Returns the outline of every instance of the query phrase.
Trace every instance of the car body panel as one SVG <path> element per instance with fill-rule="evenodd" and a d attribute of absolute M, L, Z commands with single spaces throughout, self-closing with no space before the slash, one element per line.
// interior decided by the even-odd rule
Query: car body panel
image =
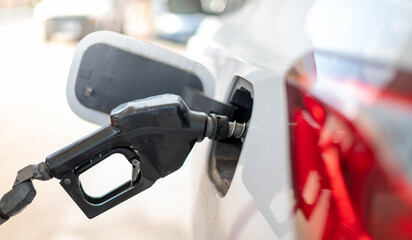
<path fill-rule="evenodd" d="M 194 151 L 196 162 L 195 172 L 201 174 L 194 180 L 197 191 L 195 203 L 198 211 L 194 216 L 194 231 L 196 239 L 228 239 L 247 238 L 251 236 L 260 236 L 264 238 L 287 238 L 293 236 L 291 216 L 291 209 L 293 201 L 290 189 L 290 176 L 287 146 L 287 133 L 286 106 L 284 100 L 284 89 L 282 77 L 271 71 L 264 70 L 246 63 L 232 62 L 232 66 L 237 65 L 237 69 L 230 69 L 235 73 L 232 81 L 226 85 L 226 90 L 230 91 L 236 76 L 241 77 L 253 84 L 254 106 L 248 132 L 231 186 L 226 195 L 222 197 L 216 189 L 207 172 L 210 153 L 210 144 L 202 147 L 206 148 L 199 154 Z M 256 143 L 261 141 L 266 138 L 264 145 Z"/>
<path fill-rule="evenodd" d="M 287 114 L 285 92 L 285 75 L 298 58 L 315 49 L 374 62 L 382 62 L 401 67 L 412 69 L 411 47 L 412 21 L 408 21 L 412 16 L 412 3 L 408 1 L 364 1 L 360 3 L 356 1 L 280 1 L 249 1 L 239 10 L 219 19 L 218 29 L 209 42 L 202 42 L 197 35 L 189 44 L 189 53 L 207 66 L 216 79 L 216 99 L 226 100 L 235 76 L 242 76 L 252 84 L 254 91 L 254 105 L 249 129 L 233 180 L 226 196 L 220 197 L 207 173 L 210 150 L 205 149 L 194 158 L 204 160 L 196 162 L 195 175 L 199 175 L 194 217 L 194 230 L 196 239 L 230 239 L 247 238 L 270 239 L 287 239 L 294 238 L 321 239 L 327 201 L 320 201 L 318 213 L 308 220 L 298 213 L 294 213 L 294 200 L 292 187 L 289 151 Z M 324 200 L 331 196 L 323 195 Z M 199 33 L 205 33 L 200 27 Z"/>

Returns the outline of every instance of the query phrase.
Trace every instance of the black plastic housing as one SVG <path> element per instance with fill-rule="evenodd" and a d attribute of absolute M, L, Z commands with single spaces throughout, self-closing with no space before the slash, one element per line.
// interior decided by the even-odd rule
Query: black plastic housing
<path fill-rule="evenodd" d="M 201 141 L 204 137 L 207 121 L 207 114 L 189 110 L 181 98 L 175 95 L 166 94 L 122 104 L 111 112 L 111 124 L 62 149 L 46 158 L 46 163 L 53 176 L 62 180 L 61 184 L 68 193 L 90 219 L 150 187 L 159 177 L 164 177 L 180 168 L 194 145 L 197 141 Z M 136 159 L 140 162 L 140 175 L 136 181 L 127 183 L 99 198 L 88 196 L 83 190 L 79 181 L 79 175 L 114 153 L 123 154 L 130 162 Z"/>

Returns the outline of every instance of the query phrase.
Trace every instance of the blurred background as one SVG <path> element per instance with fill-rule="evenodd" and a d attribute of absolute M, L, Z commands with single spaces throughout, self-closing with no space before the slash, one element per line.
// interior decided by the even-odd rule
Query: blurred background
<path fill-rule="evenodd" d="M 226 0 L 34 0 L 0 0 L 0 121 L 2 128 L 0 138 L 0 195 L 11 190 L 17 171 L 27 165 L 44 161 L 45 157 L 100 127 L 80 119 L 71 111 L 66 100 L 66 81 L 72 58 L 79 40 L 89 33 L 98 30 L 113 30 L 166 48 L 185 55 L 186 43 L 206 18 L 214 18 L 226 10 Z M 33 202 L 27 209 L 4 224 L 0 228 L 0 239 L 51 239 L 56 240 L 77 239 L 189 239 L 191 232 L 191 221 L 190 166 L 186 163 L 182 169 L 159 181 L 148 190 L 92 220 L 87 218 L 60 186 L 57 180 L 45 182 L 35 181 L 37 195 Z M 101 177 L 90 187 L 105 187 L 109 183 L 102 181 L 124 174 L 130 175 L 127 168 L 106 166 L 96 171 Z"/>

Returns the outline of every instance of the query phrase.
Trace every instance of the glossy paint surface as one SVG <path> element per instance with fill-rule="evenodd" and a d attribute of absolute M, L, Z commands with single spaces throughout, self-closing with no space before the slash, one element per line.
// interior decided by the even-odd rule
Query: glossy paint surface
<path fill-rule="evenodd" d="M 194 221 L 195 239 L 322 239 L 325 216 L 319 215 L 312 219 L 312 224 L 299 220 L 294 210 L 299 199 L 295 198 L 293 188 L 289 134 L 288 111 L 286 95 L 286 76 L 298 59 L 315 49 L 373 62 L 379 62 L 408 69 L 412 68 L 411 48 L 412 21 L 404 20 L 412 17 L 412 2 L 408 1 L 343 1 L 281 1 L 259 0 L 247 2 L 240 10 L 219 19 L 216 32 L 207 43 L 195 42 L 188 48 L 198 60 L 208 67 L 215 79 L 215 97 L 220 100 L 226 100 L 236 77 L 240 76 L 250 82 L 254 90 L 254 106 L 249 130 L 230 189 L 225 197 L 220 197 L 209 178 L 207 172 L 207 163 L 210 149 L 208 142 L 199 146 L 193 154 L 198 160 L 195 167 L 196 193 Z M 394 126 L 406 126 L 402 124 L 384 124 L 384 132 L 392 132 Z M 382 69 L 377 78 L 373 74 L 368 77 L 380 79 L 391 73 Z M 326 203 L 331 196 L 329 191 L 329 195 L 315 196 L 317 200 Z M 379 108 L 378 112 L 388 117 L 387 109 Z M 354 209 L 354 215 L 346 217 L 350 223 L 356 213 Z M 359 237 L 369 238 L 368 233 Z M 403 116 L 409 116 L 408 112 L 402 112 Z M 330 170 L 336 169 L 336 165 L 332 165 Z M 342 186 L 342 180 L 336 187 Z M 308 144 L 307 139 L 301 144 Z M 318 233 L 312 234 L 311 229 Z"/>

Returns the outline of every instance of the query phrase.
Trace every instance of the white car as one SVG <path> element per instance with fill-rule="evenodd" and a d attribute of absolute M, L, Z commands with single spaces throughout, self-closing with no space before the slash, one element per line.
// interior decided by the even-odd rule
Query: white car
<path fill-rule="evenodd" d="M 214 22 L 216 32 L 211 35 L 201 27 L 190 46 L 189 51 L 210 70 L 214 77 L 215 100 L 230 101 L 233 91 L 242 87 L 252 93 L 253 105 L 249 128 L 236 166 L 231 169 L 234 174 L 228 189 L 221 187 L 228 168 L 218 168 L 226 159 L 219 159 L 216 150 L 220 143 L 211 143 L 200 151 L 196 179 L 198 183 L 194 217 L 194 239 L 412 239 L 412 233 L 412 126 L 412 51 L 412 3 L 408 1 L 325 1 L 263 1 L 250 1 L 220 19 L 219 25 Z"/>
<path fill-rule="evenodd" d="M 111 32 L 100 32 L 89 35 L 80 42 L 71 66 L 67 88 L 67 97 L 70 105 L 76 114 L 85 119 L 102 125 L 108 123 L 110 111 L 121 103 L 165 93 L 181 95 L 188 107 L 200 111 L 227 115 L 231 121 L 248 124 L 247 133 L 240 140 L 235 138 L 197 143 L 190 154 L 194 164 L 194 188 L 193 239 L 412 239 L 412 233 L 412 50 L 412 2 L 383 0 L 348 1 L 328 0 L 307 1 L 235 0 L 226 2 L 232 6 L 218 20 L 206 21 L 205 25 L 214 26 L 214 31 L 201 27 L 198 33 L 190 42 L 189 50 L 195 61 L 157 47 Z M 99 155 L 81 166 L 69 165 L 70 175 L 54 175 L 62 180 L 61 184 L 88 216 L 93 217 L 116 204 L 114 199 L 128 192 L 117 192 L 100 199 L 78 197 L 70 186 L 76 177 L 100 159 Z M 158 144 L 166 144 L 160 132 L 152 129 L 144 133 L 146 137 L 158 136 Z M 155 149 L 158 145 L 149 140 L 145 146 Z M 110 119 L 116 124 L 116 110 Z M 87 212 L 88 206 L 100 212 Z M 152 122 L 163 122 L 160 115 Z M 159 156 L 152 152 L 156 158 L 165 154 L 159 151 Z"/>

